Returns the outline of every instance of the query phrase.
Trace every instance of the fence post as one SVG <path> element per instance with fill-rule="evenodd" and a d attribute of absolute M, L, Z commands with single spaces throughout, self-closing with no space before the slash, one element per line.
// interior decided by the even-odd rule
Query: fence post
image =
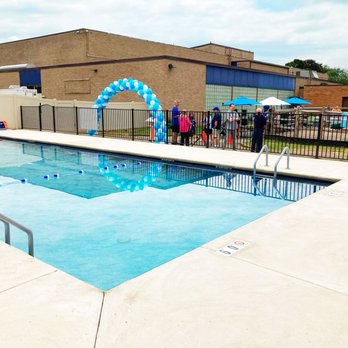
<path fill-rule="evenodd" d="M 102 129 L 102 137 L 105 137 L 105 133 L 104 120 L 104 108 L 101 109 L 101 113 Z"/>
<path fill-rule="evenodd" d="M 208 127 L 212 126 L 210 124 L 210 111 L 208 111 L 207 116 L 207 123 L 206 125 L 208 133 L 209 133 L 209 128 L 210 130 L 211 132 L 212 130 L 212 129 Z M 207 137 L 206 148 L 209 148 L 209 144 L 210 146 L 209 142 L 210 134 L 206 134 Z"/>
<path fill-rule="evenodd" d="M 169 110 L 166 110 L 165 113 L 166 117 L 165 115 L 166 129 L 166 144 L 168 144 L 169 138 Z"/>
<path fill-rule="evenodd" d="M 21 129 L 24 129 L 23 120 L 23 107 L 21 104 L 20 108 L 20 112 L 21 122 Z"/>
<path fill-rule="evenodd" d="M 132 107 L 131 112 L 131 119 L 132 135 L 132 141 L 136 140 L 135 139 L 134 132 L 134 110 Z"/>
<path fill-rule="evenodd" d="M 39 130 L 42 131 L 42 109 L 41 104 L 40 102 L 39 109 Z"/>
<path fill-rule="evenodd" d="M 323 118 L 323 114 L 321 114 L 323 113 L 319 114 L 319 118 L 318 131 L 317 141 L 316 152 L 315 158 L 318 159 L 319 157 L 319 150 L 321 137 L 322 129 Z"/>
<path fill-rule="evenodd" d="M 296 108 L 295 115 L 295 130 L 294 135 L 297 139 L 299 137 L 300 123 L 300 110 L 297 106 Z"/>
<path fill-rule="evenodd" d="M 76 130 L 76 134 L 79 135 L 79 129 L 78 114 L 78 110 L 77 106 L 74 107 L 75 111 L 75 118 Z"/>
<path fill-rule="evenodd" d="M 52 112 L 53 116 L 53 131 L 56 132 L 56 106 L 53 106 Z"/>

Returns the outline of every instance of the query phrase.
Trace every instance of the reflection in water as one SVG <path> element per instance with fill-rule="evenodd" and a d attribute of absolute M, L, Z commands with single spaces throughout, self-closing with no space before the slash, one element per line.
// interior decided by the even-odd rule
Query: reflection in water
<path fill-rule="evenodd" d="M 128 191 L 132 192 L 142 190 L 147 186 L 151 186 L 161 174 L 162 168 L 162 162 L 152 162 L 151 166 L 144 176 L 138 179 L 123 177 L 119 174 L 119 164 L 112 165 L 112 170 L 109 165 L 109 157 L 102 155 L 98 155 L 98 166 L 100 171 L 106 179 L 122 191 Z M 133 166 L 135 165 L 139 167 L 142 165 L 142 162 L 138 160 L 133 160 Z M 125 168 L 127 167 L 126 163 L 122 163 L 120 168 Z"/>
<path fill-rule="evenodd" d="M 250 173 L 215 170 L 207 167 L 189 166 L 124 156 L 81 151 L 48 145 L 41 145 L 24 143 L 19 145 L 17 142 L 15 164 L 2 168 L 0 175 L 20 180 L 27 177 L 28 183 L 62 191 L 67 193 L 86 198 L 93 198 L 113 193 L 141 191 L 148 187 L 164 190 L 183 185 L 192 184 L 209 187 L 292 201 L 297 201 L 327 186 L 327 183 L 300 180 L 279 178 L 275 180 L 271 177 L 253 177 Z M 44 180 L 45 175 L 51 174 L 51 180 Z M 58 175 L 53 179 L 54 173 Z M 81 170 L 85 175 L 80 175 Z"/>

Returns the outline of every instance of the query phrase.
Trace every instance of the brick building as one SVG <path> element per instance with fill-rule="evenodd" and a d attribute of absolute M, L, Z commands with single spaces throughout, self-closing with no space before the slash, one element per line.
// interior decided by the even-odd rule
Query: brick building
<path fill-rule="evenodd" d="M 313 106 L 333 106 L 331 107 L 337 106 L 342 107 L 348 110 L 348 85 L 332 85 L 310 86 L 307 85 L 303 87 L 303 98 L 310 101 Z"/>
<path fill-rule="evenodd" d="M 230 100 L 241 95 L 258 100 L 273 96 L 283 99 L 299 94 L 299 88 L 308 80 L 298 83 L 299 77 L 294 69 L 278 65 L 255 61 L 253 52 L 243 50 L 211 43 L 204 45 L 188 48 L 133 38 L 87 29 L 79 29 L 61 33 L 0 44 L 0 88 L 7 88 L 11 85 L 27 86 L 38 89 L 45 97 L 66 100 L 78 100 L 93 101 L 109 83 L 120 78 L 131 77 L 142 81 L 152 88 L 164 108 L 171 108 L 174 99 L 180 99 L 184 108 L 195 110 L 203 110 Z M 140 97 L 130 91 L 116 95 L 114 101 L 140 101 Z M 318 79 L 312 82 L 319 84 L 323 80 Z"/>

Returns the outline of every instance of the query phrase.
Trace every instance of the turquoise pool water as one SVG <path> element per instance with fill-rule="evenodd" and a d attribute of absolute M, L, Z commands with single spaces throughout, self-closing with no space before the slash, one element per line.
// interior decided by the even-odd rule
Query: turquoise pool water
<path fill-rule="evenodd" d="M 261 179 L 255 184 L 247 173 L 219 171 L 200 167 L 190 167 L 172 163 L 152 162 L 146 159 L 123 157 L 118 155 L 102 154 L 53 146 L 7 141 L 0 141 L 0 212 L 33 230 L 35 257 L 101 289 L 106 290 L 148 271 L 201 245 L 324 187 L 322 183 L 298 182 L 279 180 L 276 188 L 266 179 Z M 27 252 L 27 236 L 13 228 L 11 244 Z M 0 224 L 0 233 L 3 228 Z"/>

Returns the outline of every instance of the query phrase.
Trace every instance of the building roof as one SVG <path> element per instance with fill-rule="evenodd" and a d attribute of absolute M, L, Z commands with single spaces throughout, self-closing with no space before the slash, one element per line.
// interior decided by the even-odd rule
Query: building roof
<path fill-rule="evenodd" d="M 229 46 L 225 45 L 218 44 L 210 42 L 210 43 L 200 45 L 191 47 L 191 48 L 195 49 L 199 49 L 199 48 L 211 45 L 211 46 L 215 46 L 229 49 L 233 49 L 235 50 L 251 53 L 255 53 L 252 51 L 246 50 Z"/>

